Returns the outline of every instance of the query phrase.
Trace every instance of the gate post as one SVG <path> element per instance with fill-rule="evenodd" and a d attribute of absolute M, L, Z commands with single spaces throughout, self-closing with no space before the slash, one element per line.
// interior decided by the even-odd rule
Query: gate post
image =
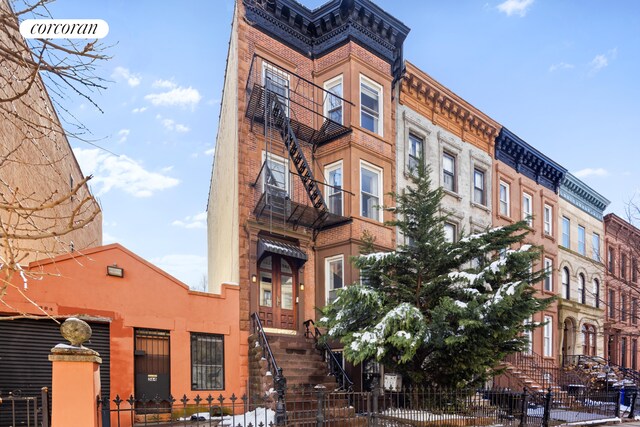
<path fill-rule="evenodd" d="M 522 401 L 521 402 L 521 411 L 519 427 L 523 427 L 526 426 L 528 413 L 528 392 L 526 387 L 524 387 L 523 392 L 521 396 Z"/>
<path fill-rule="evenodd" d="M 552 394 L 551 387 L 549 387 L 546 394 L 545 398 L 544 411 L 542 425 L 544 427 L 549 427 L 550 415 L 552 396 Z"/>
<path fill-rule="evenodd" d="M 97 397 L 100 393 L 100 365 L 102 361 L 98 353 L 81 345 L 91 337 L 91 329 L 87 323 L 79 319 L 69 318 L 60 327 L 61 335 L 72 344 L 59 344 L 52 348 L 48 359 L 52 362 L 52 426 L 59 427 L 76 425 L 86 427 L 98 427 L 98 420 Z"/>

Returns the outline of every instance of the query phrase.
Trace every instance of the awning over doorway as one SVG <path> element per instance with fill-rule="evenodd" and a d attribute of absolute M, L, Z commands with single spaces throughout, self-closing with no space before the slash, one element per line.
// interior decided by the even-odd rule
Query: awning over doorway
<path fill-rule="evenodd" d="M 301 250 L 300 247 L 281 242 L 260 238 L 258 242 L 258 251 L 257 255 L 259 260 L 267 252 L 286 256 L 291 258 L 296 262 L 298 267 L 301 267 L 308 259 L 306 253 Z"/>

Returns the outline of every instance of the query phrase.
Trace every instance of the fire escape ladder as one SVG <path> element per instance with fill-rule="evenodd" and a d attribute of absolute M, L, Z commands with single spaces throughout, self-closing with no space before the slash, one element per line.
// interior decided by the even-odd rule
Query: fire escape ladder
<path fill-rule="evenodd" d="M 312 205 L 319 214 L 318 223 L 322 223 L 328 215 L 328 209 L 320 189 L 315 179 L 295 134 L 291 127 L 289 117 L 286 115 L 284 106 L 278 95 L 270 92 L 267 97 L 270 106 L 270 110 L 274 125 L 279 131 L 285 146 L 307 193 Z"/>

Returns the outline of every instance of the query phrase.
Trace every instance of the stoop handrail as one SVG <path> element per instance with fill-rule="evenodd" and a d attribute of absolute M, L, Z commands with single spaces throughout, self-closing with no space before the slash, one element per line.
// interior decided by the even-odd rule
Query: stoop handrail
<path fill-rule="evenodd" d="M 254 312 L 251 316 L 252 318 L 254 330 L 258 335 L 258 339 L 263 350 L 263 357 L 267 360 L 268 364 L 269 370 L 272 374 L 275 382 L 275 378 L 279 371 L 279 368 L 269 344 L 269 343 L 260 319 L 257 313 Z"/>
<path fill-rule="evenodd" d="M 329 365 L 331 374 L 335 376 L 342 390 L 348 391 L 352 391 L 353 386 L 353 382 L 348 375 L 329 344 L 326 339 L 321 341 L 322 334 L 315 324 L 315 322 L 311 319 L 309 319 L 303 322 L 306 328 L 305 335 L 308 339 L 311 335 L 317 344 L 321 345 L 325 352 L 325 358 Z M 311 330 L 310 326 L 313 326 L 313 333 Z"/>

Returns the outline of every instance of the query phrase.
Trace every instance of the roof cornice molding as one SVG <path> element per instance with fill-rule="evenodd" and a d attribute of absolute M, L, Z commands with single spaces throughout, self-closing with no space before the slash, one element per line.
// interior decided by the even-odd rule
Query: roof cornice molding
<path fill-rule="evenodd" d="M 636 238 L 640 238 L 640 230 L 632 224 L 613 213 L 609 213 L 604 216 L 605 230 L 606 234 L 614 234 L 618 235 L 624 232 L 627 238 L 631 237 Z"/>
<path fill-rule="evenodd" d="M 567 171 L 566 169 L 543 154 L 503 126 L 496 140 L 495 151 L 495 157 L 520 173 L 532 179 L 537 183 L 546 187 L 557 193 L 560 185 Z"/>
<path fill-rule="evenodd" d="M 597 219 L 602 221 L 604 212 L 610 201 L 573 175 L 567 172 L 560 185 L 559 196 Z"/>
<path fill-rule="evenodd" d="M 356 42 L 391 64 L 394 78 L 398 80 L 402 72 L 402 49 L 404 41 L 410 29 L 401 22 L 368 0 L 332 0 L 317 9 L 311 10 L 294 0 L 243 0 L 247 20 L 258 28 L 311 58 L 319 57 L 350 41 Z"/>
<path fill-rule="evenodd" d="M 405 73 L 401 90 L 437 114 L 453 120 L 462 126 L 464 130 L 470 131 L 492 147 L 501 126 L 496 122 L 427 74 L 408 61 L 405 61 Z"/>

